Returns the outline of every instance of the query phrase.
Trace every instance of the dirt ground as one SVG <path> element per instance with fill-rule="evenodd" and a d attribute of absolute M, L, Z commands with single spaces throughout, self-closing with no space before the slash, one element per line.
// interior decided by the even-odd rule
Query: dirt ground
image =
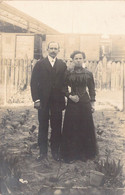
<path fill-rule="evenodd" d="M 19 106 L 19 104 L 3 107 L 2 105 L 0 108 L 0 121 L 1 125 L 0 136 L 0 148 L 1 156 L 3 156 L 4 160 L 3 166 L 8 165 L 5 162 L 10 162 L 11 166 L 11 173 L 3 177 L 4 173 L 1 173 L 0 179 L 1 183 L 1 194 L 8 195 L 8 194 L 15 195 L 77 195 L 112 195 L 118 195 L 125 194 L 124 188 L 125 188 L 125 141 L 125 114 L 106 102 L 102 101 L 99 95 L 98 96 L 96 104 L 96 110 L 93 115 L 95 126 L 97 141 L 99 149 L 99 153 L 98 157 L 94 160 L 85 162 L 77 161 L 71 164 L 67 164 L 62 162 L 57 162 L 52 159 L 50 150 L 48 154 L 48 159 L 41 162 L 37 162 L 36 159 L 39 153 L 37 143 L 38 126 L 37 115 L 37 111 L 33 108 L 33 104 L 24 104 L 23 106 Z M 119 161 L 121 167 L 123 164 L 122 170 L 122 174 L 117 175 L 114 179 L 108 176 L 100 187 L 95 187 L 91 185 L 90 180 L 90 170 L 98 170 L 98 164 L 102 161 L 106 160 L 108 156 L 109 161 L 118 164 Z M 15 161 L 12 161 L 13 158 L 16 158 L 18 162 L 17 166 Z M 18 171 L 16 170 L 16 166 L 18 167 Z"/>

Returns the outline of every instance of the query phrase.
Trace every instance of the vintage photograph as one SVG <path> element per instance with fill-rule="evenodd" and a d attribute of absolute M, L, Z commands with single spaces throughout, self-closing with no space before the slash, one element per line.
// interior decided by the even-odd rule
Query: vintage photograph
<path fill-rule="evenodd" d="M 0 0 L 0 195 L 125 195 L 125 1 L 85 0 L 78 1 L 66 0 L 44 0 L 38 1 L 32 0 L 18 1 L 14 0 L 8 1 Z"/>

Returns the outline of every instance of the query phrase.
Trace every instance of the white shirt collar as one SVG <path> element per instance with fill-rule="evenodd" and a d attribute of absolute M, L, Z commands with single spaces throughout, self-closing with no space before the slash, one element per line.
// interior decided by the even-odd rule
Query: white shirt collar
<path fill-rule="evenodd" d="M 53 58 L 52 57 L 48 55 L 48 57 L 49 61 L 52 66 L 53 67 L 55 63 L 56 59 L 56 58 L 57 57 Z"/>

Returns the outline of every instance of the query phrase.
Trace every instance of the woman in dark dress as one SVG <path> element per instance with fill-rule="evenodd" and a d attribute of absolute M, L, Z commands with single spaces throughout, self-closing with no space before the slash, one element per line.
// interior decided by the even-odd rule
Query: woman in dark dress
<path fill-rule="evenodd" d="M 68 101 L 64 118 L 63 130 L 62 135 L 61 154 L 62 159 L 66 162 L 69 162 L 73 160 L 83 160 L 92 159 L 96 156 L 97 152 L 97 150 L 95 132 L 92 114 L 93 111 L 94 113 L 94 108 L 93 108 L 95 100 L 95 86 L 93 77 L 92 73 L 85 68 L 81 67 L 84 61 L 85 55 L 83 52 L 78 51 L 74 51 L 71 57 L 73 59 L 74 67 L 72 70 L 70 67 L 70 70 L 66 72 L 66 75 L 64 87 L 63 91 L 68 99 Z M 68 90 L 69 86 L 71 89 L 71 94 Z"/>

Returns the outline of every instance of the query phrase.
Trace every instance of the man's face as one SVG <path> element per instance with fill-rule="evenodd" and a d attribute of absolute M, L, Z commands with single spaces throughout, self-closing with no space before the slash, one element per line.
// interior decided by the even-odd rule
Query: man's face
<path fill-rule="evenodd" d="M 48 47 L 48 55 L 52 57 L 53 58 L 55 58 L 59 52 L 59 48 L 58 43 L 50 43 Z"/>

